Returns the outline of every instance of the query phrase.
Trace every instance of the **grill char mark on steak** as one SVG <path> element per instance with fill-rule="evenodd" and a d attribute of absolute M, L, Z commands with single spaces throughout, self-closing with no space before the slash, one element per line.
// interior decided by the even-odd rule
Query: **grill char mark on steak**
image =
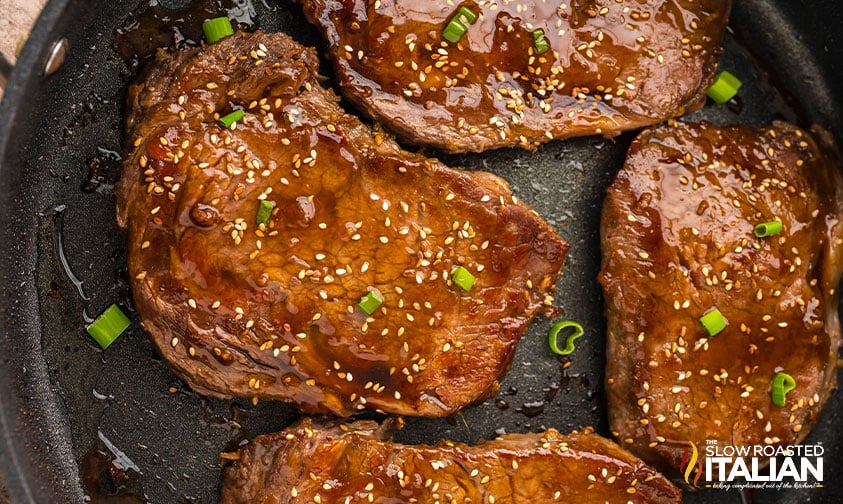
<path fill-rule="evenodd" d="M 718 127 L 705 123 L 662 126 L 643 132 L 632 144 L 625 164 L 608 191 L 602 214 L 603 268 L 600 277 L 606 295 L 608 323 L 607 391 L 611 429 L 625 447 L 666 471 L 678 468 L 690 440 L 700 446 L 709 439 L 724 445 L 793 445 L 806 437 L 835 386 L 840 332 L 837 288 L 843 266 L 843 188 L 834 153 L 806 132 L 779 121 L 768 128 Z M 771 381 L 778 371 L 795 377 L 796 388 L 787 394 L 785 408 L 772 404 Z M 725 331 L 710 337 L 698 319 L 712 307 L 718 308 L 729 322 Z M 779 218 L 784 232 L 771 237 L 756 238 L 754 225 Z"/>
<path fill-rule="evenodd" d="M 341 503 L 348 497 L 376 502 L 506 502 L 514 504 L 540 502 L 681 503 L 681 492 L 663 476 L 612 442 L 588 431 L 563 436 L 553 429 L 540 434 L 511 434 L 473 446 L 444 441 L 435 446 L 406 446 L 391 442 L 389 428 L 370 421 L 360 421 L 346 425 L 319 425 L 306 418 L 299 424 L 279 433 L 258 437 L 239 451 L 239 459 L 225 471 L 221 504 L 268 502 L 287 504 L 312 502 Z"/>
<path fill-rule="evenodd" d="M 397 414 L 443 416 L 494 394 L 528 323 L 539 310 L 551 310 L 551 297 L 568 245 L 533 211 L 513 197 L 506 183 L 493 175 L 452 170 L 435 160 L 400 150 L 389 136 L 374 133 L 357 119 L 342 112 L 333 93 L 319 86 L 315 51 L 303 48 L 284 34 L 237 34 L 205 48 L 160 54 L 140 84 L 130 88 L 127 125 L 130 148 L 118 190 L 118 220 L 129 232 L 129 267 L 136 304 L 143 325 L 172 369 L 196 391 L 219 397 L 241 396 L 292 401 L 306 411 L 348 415 L 365 408 Z M 470 293 L 450 284 L 449 273 L 461 264 L 478 278 Z M 358 300 L 372 287 L 386 298 L 382 307 L 369 317 L 357 307 Z M 260 197 L 277 203 L 268 227 L 260 228 L 255 221 Z M 228 130 L 215 120 L 235 107 L 245 107 L 247 117 Z"/>
<path fill-rule="evenodd" d="M 510 145 L 531 149 L 552 139 L 593 134 L 613 135 L 652 124 L 701 108 L 713 77 L 731 6 L 730 0 L 648 0 L 634 3 L 600 0 L 559 3 L 537 1 L 490 3 L 481 7 L 472 1 L 452 4 L 444 2 L 337 0 L 299 0 L 308 18 L 322 30 L 345 97 L 408 143 L 430 145 L 452 152 L 477 152 Z M 479 16 L 457 44 L 442 38 L 443 30 L 459 7 L 467 7 Z M 533 30 L 542 29 L 552 49 L 540 55 L 534 53 Z"/>

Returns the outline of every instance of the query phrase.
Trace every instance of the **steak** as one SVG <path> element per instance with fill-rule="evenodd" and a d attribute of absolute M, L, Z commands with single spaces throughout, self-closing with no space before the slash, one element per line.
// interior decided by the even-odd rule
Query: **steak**
<path fill-rule="evenodd" d="M 663 476 L 614 444 L 588 430 L 564 436 L 552 429 L 540 434 L 511 434 L 473 446 L 444 441 L 435 446 L 409 446 L 392 443 L 390 428 L 368 420 L 345 425 L 320 425 L 307 419 L 283 432 L 258 437 L 239 451 L 239 458 L 225 470 L 221 504 L 271 502 L 276 504 L 366 502 L 473 503 L 530 504 L 536 502 L 677 503 L 682 501 L 680 491 Z"/>
<path fill-rule="evenodd" d="M 511 363 L 517 343 L 536 312 L 552 310 L 552 295 L 568 246 L 536 213 L 512 195 L 507 184 L 495 175 L 450 169 L 436 160 L 400 150 L 389 136 L 375 133 L 338 107 L 338 96 L 320 86 L 315 51 L 302 47 L 284 34 L 239 33 L 207 47 L 159 54 L 141 83 L 130 88 L 127 121 L 128 155 L 117 191 L 119 224 L 128 228 L 130 277 L 140 321 L 174 372 L 198 392 L 214 396 L 277 399 L 295 403 L 304 411 L 348 415 L 367 408 L 395 414 L 442 416 L 493 395 Z M 466 292 L 451 279 L 458 266 L 477 277 L 472 289 Z M 246 115 L 227 129 L 217 119 L 238 108 Z M 358 305 L 363 297 L 383 299 L 383 305 L 368 314 Z"/>
<path fill-rule="evenodd" d="M 569 2 L 421 2 L 409 0 L 370 1 L 356 0 L 299 0 L 308 19 L 323 31 L 344 97 L 409 143 L 429 145 L 452 152 L 480 151 L 515 145 L 531 149 L 548 140 L 592 134 L 615 135 L 620 132 L 651 125 L 702 107 L 715 70 L 731 6 L 730 0 L 641 0 L 633 3 L 610 0 L 581 0 Z M 449 42 L 443 32 L 454 17 L 467 29 L 457 42 Z M 534 32 L 541 29 L 547 50 L 539 55 Z M 468 9 L 477 19 L 460 18 L 460 8 Z"/>
<path fill-rule="evenodd" d="M 606 385 L 611 429 L 624 447 L 665 471 L 679 469 L 697 448 L 702 456 L 704 444 L 774 447 L 797 444 L 807 435 L 835 386 L 840 335 L 837 288 L 843 266 L 843 185 L 832 143 L 781 121 L 765 128 L 680 123 L 646 130 L 631 145 L 626 162 L 607 192 L 601 222 L 603 265 L 600 280 L 604 289 L 608 322 Z M 796 387 L 786 394 L 782 407 L 774 404 L 772 383 L 779 372 L 792 376 Z M 722 332 L 710 334 L 699 319 L 716 307 L 728 323 Z M 783 224 L 781 233 L 758 238 L 755 225 L 778 220 Z M 686 483 L 695 468 L 682 467 Z"/>

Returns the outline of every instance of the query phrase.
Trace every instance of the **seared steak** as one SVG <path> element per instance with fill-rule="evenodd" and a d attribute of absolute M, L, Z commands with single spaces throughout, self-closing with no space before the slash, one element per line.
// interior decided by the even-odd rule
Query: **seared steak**
<path fill-rule="evenodd" d="M 435 160 L 402 151 L 388 136 L 373 133 L 356 118 L 343 113 L 334 94 L 319 85 L 317 54 L 282 34 L 239 34 L 207 47 L 159 55 L 140 84 L 130 89 L 127 125 L 129 150 L 118 192 L 118 220 L 129 232 L 129 266 L 134 296 L 142 323 L 173 370 L 198 392 L 220 397 L 240 396 L 293 401 L 305 411 L 347 415 L 366 408 L 397 414 L 443 416 L 494 394 L 528 322 L 539 310 L 550 310 L 552 294 L 568 245 L 526 205 L 516 200 L 504 181 L 488 173 L 470 173 L 448 168 Z M 459 265 L 474 275 L 477 283 L 467 292 L 450 279 Z M 383 305 L 368 315 L 357 304 L 371 289 L 383 297 Z M 246 116 L 227 129 L 216 120 L 236 108 L 246 109 Z M 258 223 L 263 200 L 276 205 Z"/>
<path fill-rule="evenodd" d="M 301 0 L 306 16 L 323 31 L 344 95 L 352 102 L 408 142 L 432 145 L 452 152 L 479 151 L 506 146 L 519 146 L 530 149 L 552 139 L 591 134 L 615 135 L 620 132 L 655 124 L 701 107 L 716 67 L 731 5 L 730 0 L 642 0 L 630 3 L 613 0 L 488 2 L 444 2 L 401 0 Z M 444 32 L 454 16 L 467 31 L 455 42 L 450 42 Z M 464 7 L 477 18 L 472 22 L 459 12 Z M 535 41 L 535 30 L 542 30 L 544 43 Z M 545 52 L 537 54 L 541 43 L 550 45 Z"/>
<path fill-rule="evenodd" d="M 607 392 L 611 428 L 623 446 L 664 470 L 679 468 L 691 442 L 702 452 L 707 439 L 723 445 L 792 445 L 804 439 L 835 386 L 840 332 L 837 288 L 843 266 L 843 186 L 834 155 L 808 133 L 779 121 L 768 128 L 724 127 L 678 123 L 644 131 L 632 144 L 624 167 L 608 190 L 602 217 L 603 268 L 600 278 L 606 296 L 608 323 Z M 772 384 L 777 373 L 786 373 L 795 380 L 795 388 L 786 394 L 782 407 L 773 403 Z M 715 307 L 728 322 L 724 330 L 711 336 L 699 319 Z M 758 238 L 753 230 L 756 224 L 781 220 L 781 233 Z"/>
<path fill-rule="evenodd" d="M 221 504 L 272 502 L 277 504 L 365 502 L 472 503 L 523 504 L 559 502 L 654 503 L 681 503 L 681 493 L 667 479 L 610 441 L 588 431 L 563 436 L 553 429 L 540 434 L 511 434 L 473 446 L 444 441 L 435 446 L 406 446 L 390 442 L 390 429 L 371 421 L 360 421 L 346 425 L 314 425 L 309 418 L 282 432 L 257 438 L 239 451 L 239 459 L 225 471 Z"/>

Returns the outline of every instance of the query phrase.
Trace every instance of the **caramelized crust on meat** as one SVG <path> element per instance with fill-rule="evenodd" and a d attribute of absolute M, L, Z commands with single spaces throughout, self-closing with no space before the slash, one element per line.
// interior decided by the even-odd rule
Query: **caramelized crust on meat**
<path fill-rule="evenodd" d="M 361 421 L 346 425 L 314 425 L 309 418 L 280 433 L 259 437 L 240 450 L 239 459 L 225 471 L 221 504 L 239 504 L 271 502 L 276 504 L 366 502 L 412 503 L 457 502 L 516 504 L 579 502 L 622 503 L 678 503 L 682 501 L 680 491 L 661 475 L 613 443 L 589 431 L 564 436 L 552 429 L 540 434 L 511 434 L 473 446 L 445 441 L 435 446 L 406 446 L 391 442 L 389 428 L 370 421 Z"/>
<path fill-rule="evenodd" d="M 501 2 L 449 2 L 398 0 L 300 0 L 309 19 L 323 30 L 344 96 L 407 142 L 430 145 L 453 152 L 478 152 L 497 147 L 518 146 L 530 149 L 553 139 L 592 134 L 612 136 L 620 132 L 652 125 L 701 107 L 714 74 L 731 5 L 731 0 L 585 0 L 566 2 L 525 1 Z M 461 6 L 478 15 L 457 44 L 445 40 L 442 32 Z M 533 31 L 541 29 L 551 49 L 537 55 Z"/>
<path fill-rule="evenodd" d="M 143 324 L 172 369 L 198 392 L 220 397 L 242 396 L 292 401 L 306 411 L 348 415 L 365 408 L 406 415 L 442 416 L 493 395 L 512 359 L 518 341 L 533 315 L 550 307 L 552 294 L 568 245 L 529 208 L 514 198 L 505 182 L 491 174 L 454 171 L 435 160 L 402 151 L 386 135 L 377 135 L 338 107 L 336 95 L 318 85 L 316 54 L 282 34 L 238 34 L 208 47 L 158 55 L 142 83 L 130 89 L 127 125 L 130 148 L 118 189 L 118 220 L 129 232 L 129 266 L 135 300 Z M 383 306 L 369 316 L 357 306 L 361 297 L 374 288 L 384 297 Z M 470 293 L 453 284 L 449 276 L 460 265 L 477 277 Z M 247 109 L 246 117 L 227 130 L 216 119 L 237 107 Z M 276 203 L 267 226 L 255 222 L 261 199 Z"/>
<path fill-rule="evenodd" d="M 827 152 L 809 133 L 779 121 L 768 128 L 718 127 L 709 124 L 662 126 L 644 132 L 633 142 L 625 165 L 608 191 L 602 218 L 603 269 L 600 277 L 607 303 L 608 327 L 607 390 L 611 429 L 624 447 L 666 471 L 679 469 L 690 442 L 696 443 L 705 465 L 703 447 L 708 439 L 722 445 L 793 445 L 806 436 L 835 386 L 840 330 L 837 288 L 843 266 L 843 185 L 834 154 Z M 775 405 L 771 398 L 771 381 L 779 371 L 793 376 L 797 387 L 787 394 L 784 408 Z M 729 323 L 722 332 L 711 337 L 698 319 L 715 306 Z M 759 238 L 754 233 L 754 225 L 778 219 L 784 224 L 781 234 Z"/>

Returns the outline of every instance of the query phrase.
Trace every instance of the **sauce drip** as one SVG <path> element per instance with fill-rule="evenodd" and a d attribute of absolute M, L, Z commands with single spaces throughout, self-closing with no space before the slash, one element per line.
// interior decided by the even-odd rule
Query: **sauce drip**
<path fill-rule="evenodd" d="M 55 243 L 56 251 L 64 272 L 68 279 L 74 286 L 77 293 L 80 299 L 83 303 L 91 299 L 85 292 L 82 280 L 78 278 L 71 268 L 65 252 L 64 243 L 64 212 L 66 209 L 66 205 L 60 205 L 53 209 L 53 216 L 55 228 Z M 95 320 L 88 315 L 86 308 L 83 308 L 82 319 L 85 324 L 91 324 Z"/>
<path fill-rule="evenodd" d="M 105 450 L 98 448 L 94 448 L 86 454 L 81 463 L 81 476 L 85 491 L 92 504 L 143 504 L 147 502 L 141 491 L 139 474 L 134 468 L 124 467 L 111 455 Z"/>
<path fill-rule="evenodd" d="M 120 174 L 122 157 L 118 152 L 106 149 L 102 147 L 97 147 L 97 155 L 88 161 L 88 166 L 89 170 L 87 179 L 82 183 L 82 190 L 85 192 L 112 192 L 114 185 Z"/>

